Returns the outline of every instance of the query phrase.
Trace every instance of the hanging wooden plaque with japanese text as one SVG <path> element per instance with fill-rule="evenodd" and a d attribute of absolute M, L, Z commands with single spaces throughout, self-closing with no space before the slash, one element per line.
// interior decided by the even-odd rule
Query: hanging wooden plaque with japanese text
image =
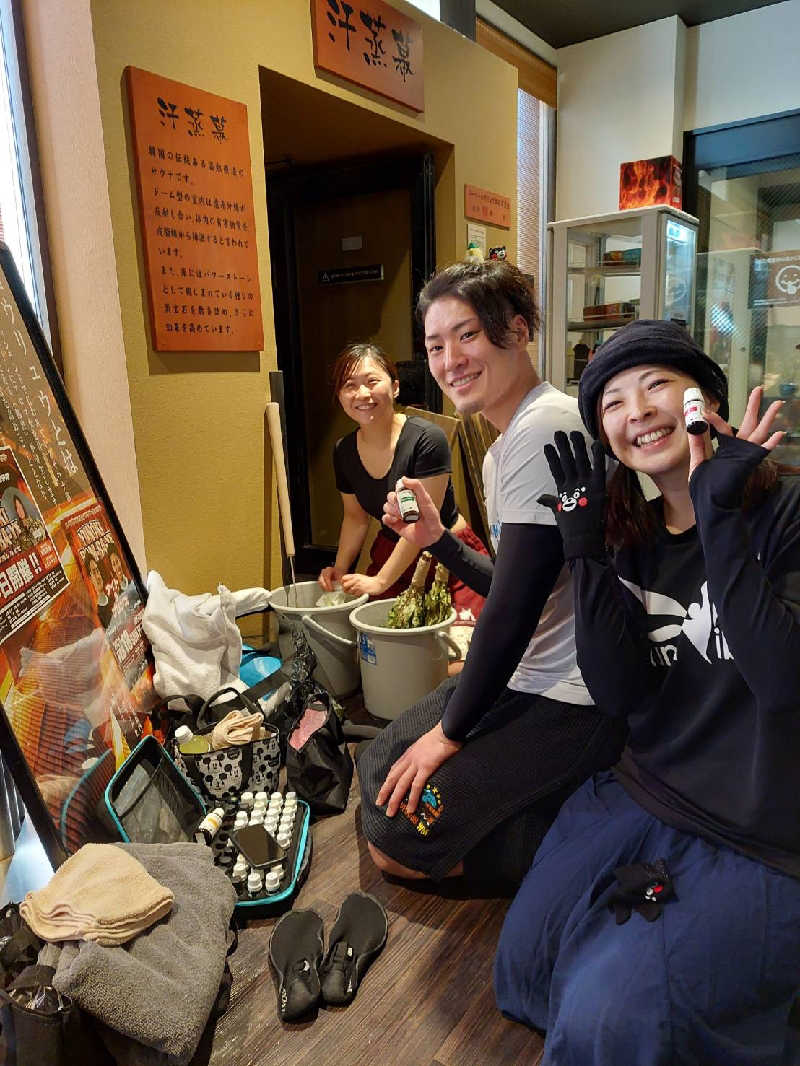
<path fill-rule="evenodd" d="M 464 184 L 464 213 L 466 218 L 503 228 L 510 228 L 511 222 L 511 203 L 509 197 L 470 185 Z"/>
<path fill-rule="evenodd" d="M 130 107 L 134 157 L 149 296 L 153 348 L 162 351 L 254 351 L 263 348 L 263 336 L 247 115 L 245 105 L 130 66 L 126 70 Z"/>
<path fill-rule="evenodd" d="M 382 0 L 352 0 L 311 0 L 312 28 L 315 66 L 404 105 L 417 112 L 424 111 L 423 64 L 423 37 L 421 24 L 396 10 Z"/>

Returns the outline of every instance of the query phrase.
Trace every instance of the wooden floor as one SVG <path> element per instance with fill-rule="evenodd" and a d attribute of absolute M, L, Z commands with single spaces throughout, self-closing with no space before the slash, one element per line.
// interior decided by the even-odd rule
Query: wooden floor
<path fill-rule="evenodd" d="M 360 824 L 360 802 L 356 775 L 346 813 L 319 821 L 313 828 L 314 852 L 309 876 L 293 906 L 317 910 L 329 931 L 343 897 L 357 888 L 372 893 L 385 905 L 389 918 L 388 943 L 365 976 L 354 1001 L 346 1008 L 320 1009 L 316 1016 L 301 1024 L 281 1024 L 277 1019 L 275 979 L 268 962 L 268 941 L 276 919 L 251 921 L 240 934 L 239 945 L 231 960 L 234 979 L 231 1007 L 217 1024 L 212 1042 L 195 1057 L 194 1066 L 352 1066 L 534 1066 L 541 1058 L 542 1040 L 524 1027 L 504 1020 L 496 1009 L 491 982 L 493 954 L 508 901 L 445 899 L 429 891 L 416 891 L 384 880 L 370 863 Z"/>

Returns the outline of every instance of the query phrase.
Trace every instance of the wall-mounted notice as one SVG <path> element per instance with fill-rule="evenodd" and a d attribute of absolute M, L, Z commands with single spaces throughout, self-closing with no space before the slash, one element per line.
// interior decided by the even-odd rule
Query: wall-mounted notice
<path fill-rule="evenodd" d="M 800 250 L 782 250 L 768 253 L 755 253 L 751 260 L 751 277 L 749 307 L 754 308 L 796 306 L 800 303 Z"/>
<path fill-rule="evenodd" d="M 311 0 L 312 30 L 315 66 L 402 104 L 420 113 L 424 108 L 423 63 L 423 37 L 421 24 L 396 10 L 382 0 L 371 0 L 367 3 L 349 3 L 345 0 Z"/>
<path fill-rule="evenodd" d="M 263 348 L 263 335 L 246 105 L 130 66 L 126 70 L 130 108 L 134 157 L 149 296 L 153 348 L 163 351 L 251 351 Z"/>
<path fill-rule="evenodd" d="M 383 264 L 374 264 L 359 267 L 329 268 L 318 272 L 318 284 L 325 285 L 375 281 L 384 281 L 384 271 Z"/>
<path fill-rule="evenodd" d="M 511 222 L 511 205 L 509 197 L 470 185 L 464 184 L 464 212 L 466 218 L 503 228 L 510 228 Z"/>

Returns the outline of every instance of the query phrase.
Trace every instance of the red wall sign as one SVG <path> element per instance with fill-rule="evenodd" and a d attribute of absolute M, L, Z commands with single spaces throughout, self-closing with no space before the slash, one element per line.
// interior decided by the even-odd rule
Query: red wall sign
<path fill-rule="evenodd" d="M 311 0 L 312 30 L 315 66 L 420 112 L 424 109 L 423 73 L 423 37 L 421 24 L 397 11 L 382 0 L 351 0 Z"/>
<path fill-rule="evenodd" d="M 129 66 L 126 70 L 130 105 L 135 165 L 150 304 L 153 348 L 164 351 L 256 351 L 264 347 L 246 105 Z"/>
<path fill-rule="evenodd" d="M 473 186 L 464 184 L 464 213 L 466 218 L 476 220 L 503 228 L 510 228 L 511 222 L 511 203 L 509 197 Z"/>

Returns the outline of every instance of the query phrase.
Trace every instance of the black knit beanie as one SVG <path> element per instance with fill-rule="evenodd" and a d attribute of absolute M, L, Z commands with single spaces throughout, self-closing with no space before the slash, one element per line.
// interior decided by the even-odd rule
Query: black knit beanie
<path fill-rule="evenodd" d="M 632 322 L 617 330 L 598 350 L 581 375 L 579 386 L 579 410 L 585 426 L 595 439 L 599 436 L 597 413 L 598 400 L 606 383 L 619 372 L 639 365 L 650 364 L 670 366 L 691 376 L 700 387 L 719 401 L 718 415 L 728 420 L 728 382 L 719 365 L 703 352 L 683 325 L 670 321 L 641 319 Z"/>

